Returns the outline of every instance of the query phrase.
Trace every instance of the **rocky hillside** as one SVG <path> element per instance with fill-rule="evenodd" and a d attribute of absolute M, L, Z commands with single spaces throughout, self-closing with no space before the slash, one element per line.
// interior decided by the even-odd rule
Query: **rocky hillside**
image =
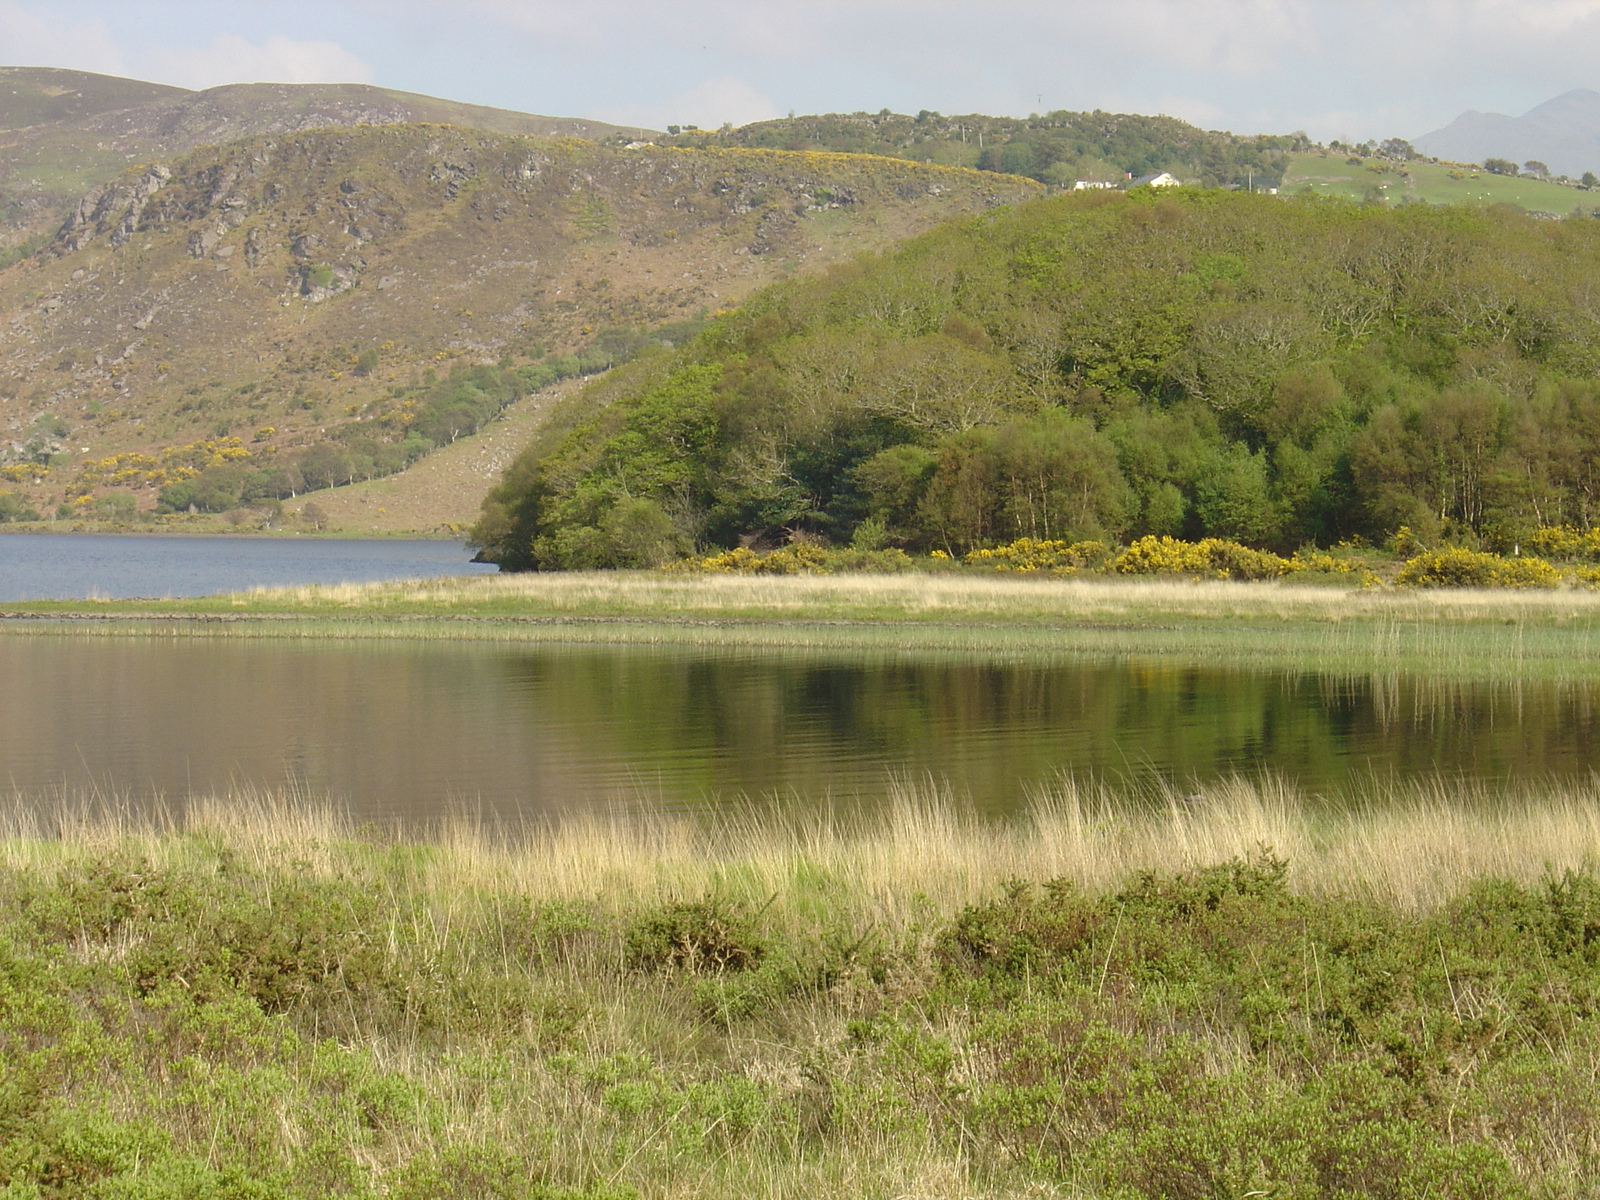
<path fill-rule="evenodd" d="M 343 469 L 304 473 L 304 485 L 384 473 L 457 436 L 549 379 L 548 356 L 598 346 L 637 346 L 643 334 L 736 301 L 772 279 L 884 245 L 954 215 L 1020 199 L 1039 190 L 1027 180 L 867 156 L 600 145 L 414 124 L 328 129 L 247 139 L 127 171 L 80 197 L 46 249 L 0 273 L 0 483 L 41 513 L 119 493 L 146 509 L 174 481 L 212 466 L 263 473 L 329 441 L 345 449 Z M 303 491 L 280 474 L 265 495 Z M 233 479 L 233 495 L 248 498 L 251 486 Z"/>
<path fill-rule="evenodd" d="M 84 190 L 112 179 L 131 164 L 170 159 L 197 148 L 265 134 L 284 135 L 321 127 L 423 122 L 449 124 L 498 133 L 630 140 L 643 132 L 580 119 L 541 116 L 483 107 L 363 85 L 244 84 L 219 87 L 198 92 L 139 81 L 53 68 L 0 67 L 0 253 L 32 248 Z"/>

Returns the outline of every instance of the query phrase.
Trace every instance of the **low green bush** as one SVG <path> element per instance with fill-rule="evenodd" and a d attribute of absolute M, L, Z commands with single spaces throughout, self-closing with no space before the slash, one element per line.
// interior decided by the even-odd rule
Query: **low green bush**
<path fill-rule="evenodd" d="M 881 897 L 807 890 L 807 907 L 782 914 L 729 899 L 531 902 L 486 874 L 470 889 L 420 856 L 376 846 L 337 848 L 335 865 L 247 863 L 217 844 L 194 843 L 160 861 L 123 851 L 11 858 L 0 869 L 0 1196 L 47 1200 L 475 1196 L 552 1200 L 727 1194 L 754 1179 L 775 1180 L 786 1195 L 827 1195 L 900 1194 L 914 1183 L 936 1194 L 1085 1194 L 1156 1200 L 1259 1194 L 1290 1197 L 1568 1197 L 1599 1191 L 1600 875 L 1572 869 L 1529 883 L 1477 878 L 1434 910 L 1413 912 L 1357 895 L 1309 895 L 1293 886 L 1291 864 L 1269 851 L 1189 871 L 1149 870 L 1102 894 L 1062 881 L 1016 882 L 944 919 L 917 902 L 886 920 Z"/>
<path fill-rule="evenodd" d="M 40 520 L 40 513 L 28 504 L 23 496 L 15 492 L 0 489 L 0 523 L 31 521 Z"/>
<path fill-rule="evenodd" d="M 759 965 L 767 951 L 767 944 L 750 917 L 736 907 L 712 898 L 697 901 L 673 903 L 638 917 L 624 935 L 628 965 L 645 970 L 680 970 L 695 974 L 747 971 Z"/>

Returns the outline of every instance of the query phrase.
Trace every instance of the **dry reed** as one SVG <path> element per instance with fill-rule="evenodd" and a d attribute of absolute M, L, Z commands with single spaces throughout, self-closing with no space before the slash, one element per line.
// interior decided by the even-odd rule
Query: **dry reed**
<path fill-rule="evenodd" d="M 1200 581 L 1157 578 L 1039 578 L 1010 575 L 938 574 L 795 576 L 688 575 L 646 572 L 594 571 L 435 578 L 386 582 L 256 589 L 233 597 L 234 606 L 383 609 L 394 608 L 466 609 L 511 603 L 574 613 L 622 610 L 660 615 L 751 612 L 776 616 L 863 608 L 905 616 L 1054 614 L 1085 618 L 1112 618 L 1125 613 L 1151 610 L 1198 617 L 1246 616 L 1327 621 L 1389 617 L 1407 620 L 1600 618 L 1600 591 L 1568 590 L 1342 588 L 1277 582 Z"/>

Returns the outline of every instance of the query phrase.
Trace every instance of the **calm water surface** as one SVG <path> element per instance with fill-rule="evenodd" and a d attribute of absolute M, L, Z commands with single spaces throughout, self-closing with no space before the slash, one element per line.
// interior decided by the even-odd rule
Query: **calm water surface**
<path fill-rule="evenodd" d="M 173 799 L 232 787 L 293 787 L 345 801 L 362 817 L 424 818 L 463 805 L 508 815 L 572 808 L 710 808 L 765 796 L 849 805 L 877 803 L 897 776 L 945 782 L 986 812 L 1007 812 L 1063 773 L 1140 780 L 1156 775 L 1186 786 L 1233 773 L 1279 772 L 1311 789 L 1339 794 L 1369 780 L 1457 774 L 1470 779 L 1587 778 L 1600 761 L 1600 690 L 1592 685 L 1471 685 L 1381 677 L 1352 679 L 1146 664 L 1033 664 L 941 655 L 406 643 L 208 641 L 0 633 L 0 787 L 40 796 L 86 791 Z"/>
<path fill-rule="evenodd" d="M 165 597 L 196 596 L 260 586 L 377 581 L 386 579 L 495 571 L 493 565 L 469 563 L 471 552 L 451 541 L 213 537 L 54 535 L 0 535 L 0 600 Z"/>

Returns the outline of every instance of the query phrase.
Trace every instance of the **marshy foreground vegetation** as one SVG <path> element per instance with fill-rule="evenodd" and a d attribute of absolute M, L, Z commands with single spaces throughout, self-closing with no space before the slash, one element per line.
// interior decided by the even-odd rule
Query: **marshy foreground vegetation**
<path fill-rule="evenodd" d="M 852 818 L 767 812 L 710 824 L 668 819 L 491 830 L 462 818 L 405 841 L 295 801 L 241 795 L 196 802 L 164 821 L 15 803 L 0 846 L 0 1188 L 7 1197 L 621 1197 L 626 1196 L 1577 1197 L 1599 1187 L 1600 820 L 1593 788 L 1464 794 L 1444 784 L 1380 793 L 1336 810 L 1284 787 L 1233 782 L 1198 796 L 1117 794 L 1061 783 L 1016 824 L 979 823 L 934 789 L 907 789 L 880 815 Z"/>
<path fill-rule="evenodd" d="M 0 1185 L 20 1197 L 720 1197 L 735 1193 L 803 1197 L 1580 1197 L 1600 1189 L 1600 798 L 1594 786 L 1389 786 L 1335 803 L 1268 782 L 1207 785 L 1202 794 L 1107 789 L 1061 781 L 1013 823 L 983 822 L 934 786 L 906 787 L 877 814 L 762 809 L 723 819 L 574 819 L 550 826 L 489 829 L 464 818 L 423 832 L 363 827 L 299 802 L 240 795 L 197 801 L 165 822 L 17 802 L 0 837 Z M 1598 594 L 1585 588 L 1453 589 L 1018 573 L 966 567 L 888 576 L 661 571 L 532 574 L 263 591 L 191 600 L 35 603 L 3 628 L 152 636 L 427 637 L 1013 648 L 1021 654 L 1137 655 L 1446 677 L 1591 678 Z"/>

